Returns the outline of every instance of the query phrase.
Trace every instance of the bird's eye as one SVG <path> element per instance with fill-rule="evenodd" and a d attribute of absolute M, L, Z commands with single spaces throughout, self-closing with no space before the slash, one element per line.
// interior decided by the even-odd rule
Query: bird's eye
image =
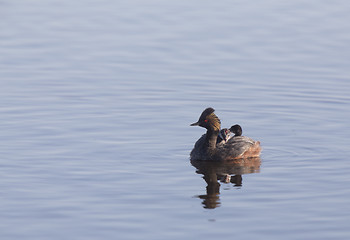
<path fill-rule="evenodd" d="M 203 121 L 207 123 L 209 121 L 206 119 Z"/>

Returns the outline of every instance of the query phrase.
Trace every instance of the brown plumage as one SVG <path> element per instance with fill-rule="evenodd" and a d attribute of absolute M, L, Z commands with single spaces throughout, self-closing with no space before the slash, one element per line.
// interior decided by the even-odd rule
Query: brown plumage
<path fill-rule="evenodd" d="M 202 136 L 195 144 L 194 148 L 191 152 L 191 160 L 216 160 L 220 161 L 225 160 L 230 160 L 242 158 L 259 157 L 261 151 L 260 142 L 244 136 L 236 136 L 230 139 L 224 144 L 216 144 L 221 125 L 220 119 L 214 114 L 215 109 L 211 108 L 206 108 L 202 113 L 199 119 L 196 123 L 191 124 L 191 126 L 199 126 L 203 127 L 207 129 L 207 133 Z"/>

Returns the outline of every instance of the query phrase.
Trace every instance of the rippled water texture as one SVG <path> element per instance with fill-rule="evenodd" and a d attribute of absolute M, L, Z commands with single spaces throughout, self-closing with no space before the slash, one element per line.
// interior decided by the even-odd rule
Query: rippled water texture
<path fill-rule="evenodd" d="M 195 239 L 229 238 L 246 239 L 349 239 L 350 205 L 349 128 L 350 78 L 350 4 L 346 1 L 299 1 L 285 2 L 270 0 L 261 2 L 231 1 L 210 2 L 200 1 L 59 1 L 0 1 L 0 141 L 0 230 L 2 239 Z M 215 108 L 224 128 L 237 123 L 243 127 L 243 134 L 261 142 L 263 149 L 261 158 L 249 161 L 221 163 L 190 162 L 189 154 L 196 140 L 206 131 L 202 128 L 190 126 L 208 106 Z"/>

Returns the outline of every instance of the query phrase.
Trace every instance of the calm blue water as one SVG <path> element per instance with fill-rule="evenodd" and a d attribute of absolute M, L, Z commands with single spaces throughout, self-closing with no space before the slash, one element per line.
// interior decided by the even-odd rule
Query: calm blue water
<path fill-rule="evenodd" d="M 250 239 L 350 239 L 350 201 L 349 97 L 350 88 L 350 4 L 346 1 L 313 1 L 299 0 L 288 3 L 272 0 L 260 2 L 233 1 L 146 1 L 34 1 L 1 1 L 0 6 L 0 141 L 0 225 L 1 239 L 200 239 L 225 238 Z M 201 128 L 189 127 L 207 106 L 214 107 L 225 128 L 239 122 L 245 135 L 261 141 L 263 148 L 261 160 L 236 168 L 229 166 L 204 166 L 209 175 L 217 171 L 231 171 L 233 183 L 207 184 L 203 178 L 203 166 L 192 166 L 189 160 L 189 154 L 195 142 L 205 131 Z"/>

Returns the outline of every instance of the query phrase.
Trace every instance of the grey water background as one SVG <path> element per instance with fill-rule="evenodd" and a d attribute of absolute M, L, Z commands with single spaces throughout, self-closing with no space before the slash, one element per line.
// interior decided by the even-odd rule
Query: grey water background
<path fill-rule="evenodd" d="M 293 1 L 148 1 L 56 1 L 0 1 L 0 175 L 0 239 L 195 239 L 229 238 L 246 239 L 350 239 L 350 203 L 349 96 L 350 90 L 350 3 L 344 0 L 334 1 L 297 0 Z M 260 165 L 254 173 L 242 175 L 242 184 L 221 183 L 215 206 L 210 208 L 205 205 L 206 183 L 189 160 L 189 154 L 195 142 L 206 130 L 188 125 L 196 121 L 203 109 L 214 106 L 224 128 L 239 123 L 244 134 L 260 141 L 263 147 Z"/>

